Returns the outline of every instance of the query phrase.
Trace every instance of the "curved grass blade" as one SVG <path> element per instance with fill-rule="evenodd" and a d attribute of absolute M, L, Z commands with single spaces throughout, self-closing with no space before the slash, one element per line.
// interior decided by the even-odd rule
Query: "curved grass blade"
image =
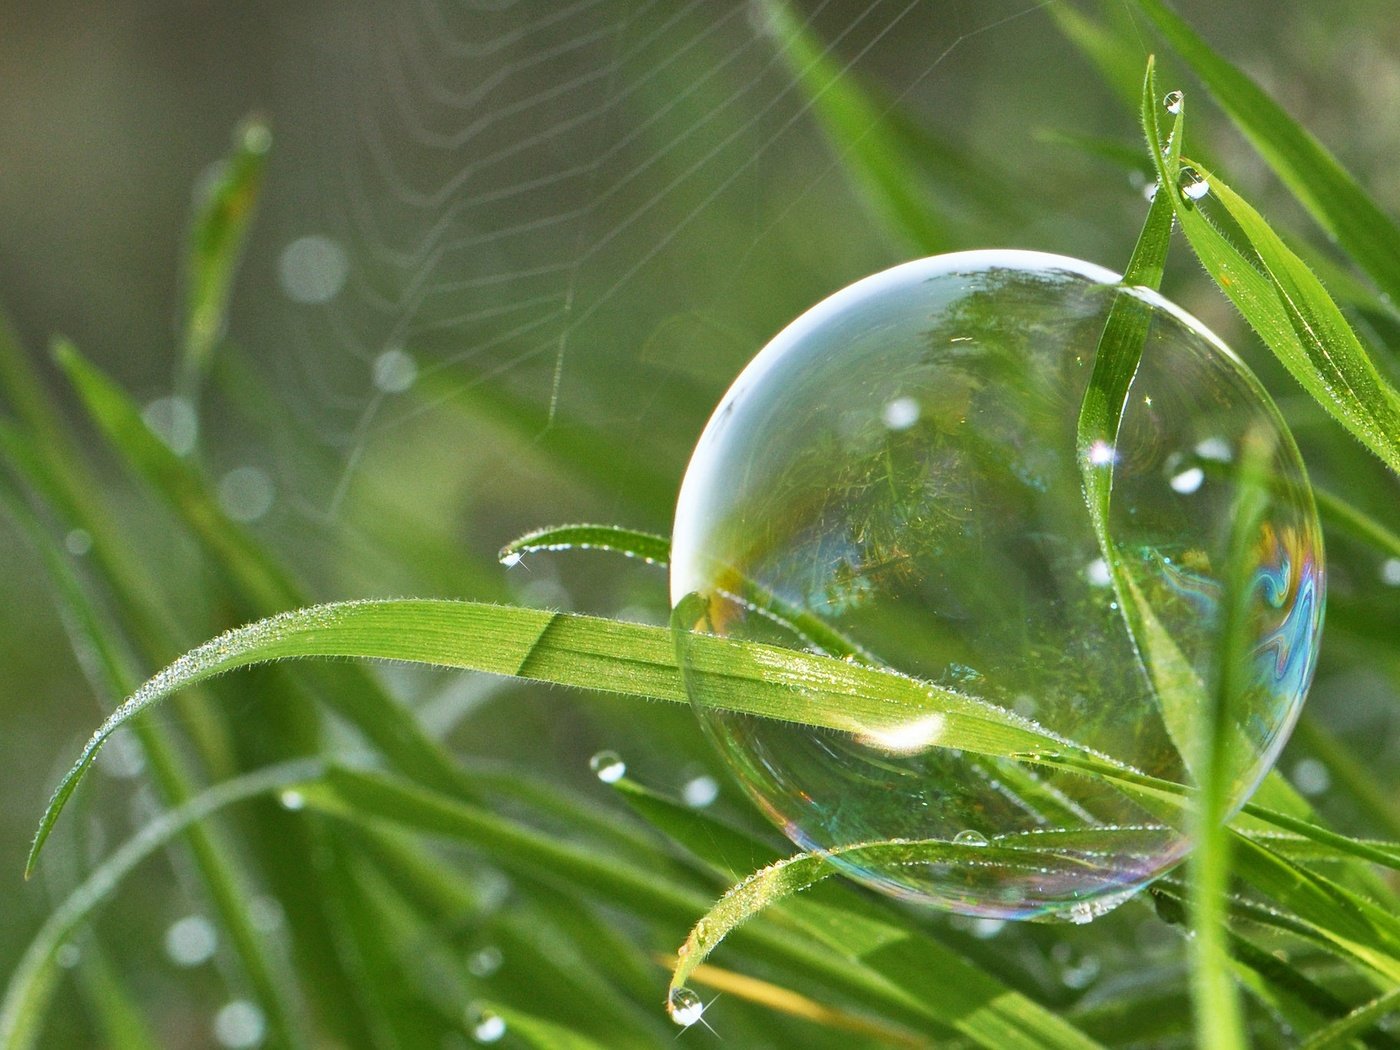
<path fill-rule="evenodd" d="M 860 930 L 843 910 L 827 909 L 824 921 L 797 934 L 763 923 L 743 929 L 740 944 L 747 954 L 795 968 L 813 982 L 834 988 L 885 1015 L 925 1027 L 936 1023 L 941 1034 L 951 1025 L 990 1050 L 1090 1050 L 1097 1045 L 1052 1013 L 1006 988 L 994 977 L 947 953 L 935 954 L 920 950 L 924 944 L 910 941 L 904 929 L 889 929 L 853 960 L 846 939 Z M 632 913 L 668 922 L 690 922 L 713 902 L 707 896 L 674 883 L 661 872 L 640 870 L 452 799 L 376 774 L 333 769 L 326 778 L 304 792 L 307 805 L 355 821 L 376 819 L 490 848 L 493 861 L 510 873 L 543 874 L 577 892 L 600 897 Z M 918 996 L 871 969 L 877 958 L 926 990 Z"/>
<path fill-rule="evenodd" d="M 1209 47 L 1195 31 L 1162 0 L 1135 0 L 1136 6 L 1145 13 L 1209 88 L 1215 101 L 1221 105 L 1277 175 L 1320 224 L 1393 301 L 1400 302 L 1400 254 L 1395 249 L 1400 240 L 1400 226 L 1379 208 L 1329 151 L 1240 70 Z"/>
<path fill-rule="evenodd" d="M 30 855 L 30 870 L 60 811 L 106 739 L 127 720 L 175 690 L 236 668 L 293 657 L 351 657 L 397 660 L 476 670 L 529 680 L 678 702 L 688 701 L 677 672 L 674 635 L 664 628 L 533 609 L 444 600 L 392 600 L 337 603 L 282 614 L 229 632 L 193 650 L 148 681 L 102 724 L 58 787 L 40 823 Z M 916 720 L 942 746 L 998 757 L 1047 749 L 1091 756 L 1082 748 L 1000 708 L 970 696 L 881 669 L 776 647 L 692 634 L 689 638 L 690 672 L 712 680 L 707 692 L 728 709 L 847 732 L 902 728 Z"/>
<path fill-rule="evenodd" d="M 33 1044 L 56 979 L 55 956 L 65 939 L 90 915 L 141 862 L 169 844 L 176 837 L 224 807 L 312 780 L 325 770 L 318 760 L 301 760 L 257 771 L 216 786 L 152 820 L 101 864 L 49 916 L 32 941 L 11 976 L 0 1004 L 0 1050 L 23 1050 Z"/>
<path fill-rule="evenodd" d="M 304 1045 L 293 1022 L 294 1012 L 285 992 L 291 977 L 273 963 L 251 922 L 244 879 L 225 843 L 207 829 L 197 825 L 187 829 L 188 844 L 207 891 L 245 971 L 249 982 L 267 1017 L 270 1030 L 288 1050 Z M 11 486 L 5 474 L 0 471 L 0 499 L 38 549 L 57 592 L 57 600 L 74 637 L 74 646 L 88 648 L 96 677 L 109 696 L 122 696 L 136 681 L 116 639 L 73 570 L 39 520 Z M 187 802 L 196 791 L 164 727 L 150 724 L 136 727 L 136 733 L 152 773 L 165 799 L 175 806 Z"/>
<path fill-rule="evenodd" d="M 578 524 L 542 528 L 523 535 L 502 548 L 498 555 L 499 562 L 508 566 L 516 565 L 523 556 L 539 552 L 552 552 L 574 550 L 597 550 L 613 552 L 651 564 L 665 566 L 670 562 L 670 543 L 668 538 L 660 535 L 606 525 Z"/>

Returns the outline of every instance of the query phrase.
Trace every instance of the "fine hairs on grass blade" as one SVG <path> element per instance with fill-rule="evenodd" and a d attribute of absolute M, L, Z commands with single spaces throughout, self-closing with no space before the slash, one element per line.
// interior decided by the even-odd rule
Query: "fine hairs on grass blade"
<path fill-rule="evenodd" d="M 103 722 L 56 791 L 39 826 L 30 856 L 30 870 L 59 812 L 103 743 L 124 722 L 176 689 L 240 667 L 293 657 L 356 657 L 419 662 L 675 702 L 689 702 L 677 672 L 674 637 L 668 629 L 563 613 L 447 600 L 393 600 L 338 603 L 285 613 L 227 633 L 190 652 L 150 680 Z M 1085 754 L 1084 750 L 1005 710 L 965 694 L 880 669 L 813 654 L 695 634 L 688 641 L 694 672 L 712 678 L 717 702 L 748 713 L 844 731 L 902 725 L 912 718 L 938 718 L 944 745 L 995 757 L 1045 750 Z"/>
<path fill-rule="evenodd" d="M 541 552 L 552 552 L 574 550 L 595 550 L 613 552 L 651 564 L 663 566 L 668 565 L 670 554 L 669 540 L 663 536 L 609 525 L 578 524 L 543 528 L 527 533 L 503 547 L 498 554 L 499 561 L 506 566 L 514 566 L 526 555 Z"/>

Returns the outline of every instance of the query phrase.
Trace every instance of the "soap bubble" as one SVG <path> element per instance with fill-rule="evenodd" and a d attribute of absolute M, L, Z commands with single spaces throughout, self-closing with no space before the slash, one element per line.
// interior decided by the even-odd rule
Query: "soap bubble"
<path fill-rule="evenodd" d="M 1213 681 L 1224 580 L 1247 577 L 1248 683 L 1236 700 L 1228 767 L 1230 807 L 1240 806 L 1274 762 L 1293 724 L 1312 676 L 1323 606 L 1322 550 L 1316 512 L 1296 448 L 1265 391 L 1241 363 L 1201 324 L 1153 292 L 1121 288 L 1115 275 L 1084 262 L 1034 252 L 966 252 L 912 262 L 859 282 L 814 307 L 777 336 L 734 382 L 701 437 L 682 485 L 673 535 L 671 593 L 682 673 L 701 722 L 749 796 L 800 848 L 825 849 L 884 839 L 933 839 L 948 843 L 956 861 L 893 864 L 833 856 L 846 873 L 885 892 L 985 918 L 1058 917 L 1081 923 L 1110 908 L 1178 862 L 1189 846 L 1182 832 L 1105 781 L 1008 757 L 984 757 L 942 746 L 943 718 L 924 710 L 899 723 L 825 729 L 721 709 L 731 682 L 692 663 L 694 633 L 874 663 L 989 704 L 1143 773 L 1189 784 L 1190 708 L 1168 708 L 1152 686 L 1086 507 L 1081 470 L 1112 471 L 1108 533 L 1128 585 L 1200 680 L 1187 699 L 1198 704 Z M 1146 343 L 1115 440 L 1076 449 L 1077 419 L 1110 306 L 1129 295 L 1147 317 Z M 1248 577 L 1227 571 L 1235 506 L 1247 465 L 1253 480 L 1267 466 L 1267 500 L 1249 551 Z"/>

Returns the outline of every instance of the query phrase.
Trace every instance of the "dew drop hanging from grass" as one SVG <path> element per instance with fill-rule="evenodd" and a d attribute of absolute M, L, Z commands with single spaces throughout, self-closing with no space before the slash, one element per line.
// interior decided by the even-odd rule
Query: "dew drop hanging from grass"
<path fill-rule="evenodd" d="M 723 679 L 692 665 L 690 638 L 708 634 L 881 664 L 1156 777 L 1191 783 L 1182 711 L 1163 703 L 1125 621 L 1120 586 L 1146 607 L 1199 690 L 1209 683 L 1244 443 L 1268 436 L 1271 497 L 1250 552 L 1250 681 L 1232 732 L 1229 800 L 1240 806 L 1271 766 L 1288 735 L 1312 675 L 1324 591 L 1319 527 L 1301 461 L 1278 413 L 1253 375 L 1200 323 L 1154 293 L 1121 287 L 1114 273 L 1068 258 L 1024 251 L 951 254 L 901 265 L 842 290 L 794 321 L 755 358 L 725 395 L 697 445 L 682 486 L 674 528 L 671 588 L 682 671 L 700 720 L 747 794 L 799 847 L 822 850 L 876 840 L 940 840 L 952 859 L 886 865 L 833 856 L 846 873 L 885 892 L 976 916 L 1092 918 L 1174 865 L 1188 850 L 1185 833 L 1099 780 L 1006 757 L 981 756 L 947 746 L 943 717 L 926 713 L 903 724 L 820 728 L 720 710 L 710 693 Z M 1125 295 L 1145 311 L 1146 339 L 1115 439 L 1078 450 L 1076 424 L 1109 310 Z M 1108 528 L 1123 581 L 1115 581 L 1085 505 L 1084 470 L 1112 477 Z"/>

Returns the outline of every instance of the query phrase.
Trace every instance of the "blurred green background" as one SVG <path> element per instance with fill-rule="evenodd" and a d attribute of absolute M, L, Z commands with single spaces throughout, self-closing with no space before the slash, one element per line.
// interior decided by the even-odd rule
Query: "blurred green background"
<path fill-rule="evenodd" d="M 894 161 L 915 171 L 927 227 L 919 244 L 888 233 L 768 32 L 760 5 L 666 2 L 307 4 L 12 1 L 0 8 L 0 304 L 61 397 L 65 388 L 45 354 L 50 337 L 65 334 L 157 416 L 176 387 L 182 272 L 195 191 L 250 113 L 267 120 L 274 140 L 224 339 L 199 401 L 198 459 L 232 514 L 285 557 L 316 599 L 410 594 L 507 600 L 658 620 L 665 608 L 665 576 L 651 568 L 585 555 L 501 569 L 493 552 L 529 527 L 595 519 L 664 532 L 690 446 L 727 383 L 770 336 L 813 302 L 866 273 L 932 250 L 1001 246 L 1047 249 L 1122 269 L 1144 213 L 1141 178 L 1108 154 L 1141 149 L 1134 114 L 1062 32 L 1056 5 L 982 0 L 795 5 L 875 104 L 876 132 L 904 145 Z M 21 884 L 22 855 L 49 791 L 102 710 L 69 644 L 36 553 L 1 514 L 0 757 L 8 791 L 0 819 L 0 973 L 6 972 L 72 872 L 126 836 L 155 806 L 130 752 L 115 749 L 40 879 Z M 1384 207 L 1400 209 L 1400 25 L 1389 2 L 1182 2 L 1177 9 L 1331 147 Z M 673 789 L 716 768 L 684 712 L 662 712 L 426 673 L 384 672 L 398 694 L 450 727 L 456 751 L 502 757 L 591 791 L 586 756 L 613 745 L 654 782 Z M 219 977 L 180 972 L 162 948 L 169 924 L 200 909 L 179 860 L 126 891 L 106 914 L 139 997 L 166 1003 L 157 1021 L 169 1045 L 204 1046 Z M 234 624 L 192 542 L 111 460 L 65 399 L 77 442 L 91 449 L 129 546 L 188 631 L 165 656 Z M 1290 411 L 1307 463 L 1321 482 L 1380 495 L 1372 513 L 1393 522 L 1394 479 L 1337 474 L 1334 439 L 1182 252 L 1163 289 L 1235 345 Z M 1355 666 L 1329 648 L 1312 707 L 1341 736 L 1366 741 L 1376 769 L 1400 768 L 1395 667 Z M 1194 114 L 1194 140 L 1283 225 L 1308 228 L 1221 115 L 1202 105 Z M 1111 3 L 1079 7 L 1122 36 L 1125 83 L 1139 78 L 1152 33 Z M 1334 550 L 1334 594 L 1373 587 L 1378 566 L 1343 543 Z M 1325 769 L 1295 745 L 1282 768 L 1325 804 Z M 84 1045 L 81 1020 L 60 1020 L 53 1045 Z M 1161 80 L 1191 86 L 1168 58 Z M 83 537 L 65 536 L 80 565 Z"/>

